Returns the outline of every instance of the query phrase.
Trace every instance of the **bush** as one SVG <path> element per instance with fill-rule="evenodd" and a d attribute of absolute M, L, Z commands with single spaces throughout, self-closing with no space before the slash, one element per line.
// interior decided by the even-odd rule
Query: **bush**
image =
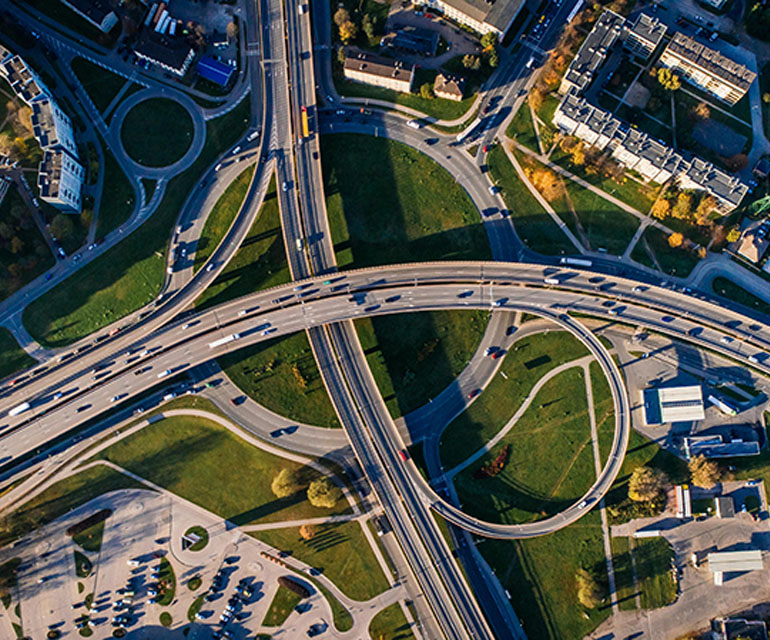
<path fill-rule="evenodd" d="M 328 477 L 324 476 L 313 481 L 308 488 L 307 495 L 309 502 L 314 506 L 324 508 L 333 508 L 340 496 L 340 490 Z"/>
<path fill-rule="evenodd" d="M 277 498 L 285 498 L 295 494 L 302 488 L 302 486 L 296 474 L 285 467 L 276 475 L 271 484 L 271 490 Z"/>

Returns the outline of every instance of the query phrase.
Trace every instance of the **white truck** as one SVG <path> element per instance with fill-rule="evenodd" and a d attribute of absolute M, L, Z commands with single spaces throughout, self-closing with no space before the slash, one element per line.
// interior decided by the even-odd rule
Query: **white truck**
<path fill-rule="evenodd" d="M 9 412 L 8 416 L 16 416 L 28 410 L 31 406 L 29 402 L 25 402 L 12 408 Z"/>

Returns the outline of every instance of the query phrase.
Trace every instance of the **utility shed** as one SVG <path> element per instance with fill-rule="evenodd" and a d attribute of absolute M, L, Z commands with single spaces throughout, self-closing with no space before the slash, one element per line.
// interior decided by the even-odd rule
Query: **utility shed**
<path fill-rule="evenodd" d="M 702 388 L 698 385 L 663 388 L 652 388 L 643 390 L 642 395 L 646 424 L 650 425 L 677 422 L 687 422 L 705 419 L 705 415 Z"/>
<path fill-rule="evenodd" d="M 727 572 L 745 572 L 759 570 L 763 570 L 763 562 L 760 550 L 749 550 L 745 551 L 721 552 L 709 553 L 707 558 L 709 571 L 714 575 L 714 585 L 721 585 L 723 581 L 723 574 Z"/>

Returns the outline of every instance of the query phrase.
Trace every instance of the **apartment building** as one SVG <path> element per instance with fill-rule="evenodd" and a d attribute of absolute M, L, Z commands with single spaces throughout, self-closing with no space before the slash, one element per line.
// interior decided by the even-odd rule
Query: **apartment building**
<path fill-rule="evenodd" d="M 527 2 L 524 0 L 425 0 L 424 5 L 458 23 L 469 27 L 480 34 L 495 33 L 501 40 Z"/>
<path fill-rule="evenodd" d="M 39 166 L 38 183 L 41 199 L 62 210 L 75 211 L 79 213 L 81 209 L 81 192 L 85 176 L 85 169 L 63 149 L 50 149 L 45 151 L 43 159 Z"/>
<path fill-rule="evenodd" d="M 3 76 L 19 98 L 23 100 L 30 107 L 34 101 L 47 97 L 50 93 L 45 85 L 39 77 L 25 62 L 19 55 L 13 55 L 4 59 L 0 64 L 0 75 Z"/>
<path fill-rule="evenodd" d="M 361 83 L 402 92 L 410 92 L 413 84 L 415 65 L 367 53 L 349 48 L 344 65 L 344 75 L 346 79 Z"/>
<path fill-rule="evenodd" d="M 640 13 L 633 24 L 627 23 L 625 29 L 624 47 L 633 55 L 641 59 L 646 62 L 662 40 L 667 30 L 665 25 L 657 18 L 644 13 Z"/>
<path fill-rule="evenodd" d="M 61 0 L 61 2 L 88 22 L 106 34 L 117 24 L 119 19 L 106 0 Z"/>
<path fill-rule="evenodd" d="M 58 106 L 51 97 L 46 97 L 33 103 L 31 119 L 33 127 L 33 133 L 43 150 L 60 147 L 76 158 L 78 154 L 71 120 Z"/>
<path fill-rule="evenodd" d="M 682 33 L 676 33 L 662 53 L 659 61 L 662 66 L 669 68 L 678 73 L 682 79 L 707 92 L 730 105 L 737 103 L 746 93 L 756 77 L 755 73 L 743 65 L 734 61 L 718 52 Z"/>

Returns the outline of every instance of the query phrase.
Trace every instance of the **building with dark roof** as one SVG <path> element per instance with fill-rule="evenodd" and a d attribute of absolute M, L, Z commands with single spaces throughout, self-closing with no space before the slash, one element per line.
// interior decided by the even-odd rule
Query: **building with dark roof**
<path fill-rule="evenodd" d="M 235 69 L 231 65 L 225 64 L 209 56 L 203 56 L 198 62 L 196 68 L 198 75 L 221 86 L 226 86 L 229 82 Z"/>
<path fill-rule="evenodd" d="M 112 9 L 106 0 L 61 0 L 61 2 L 94 26 L 107 34 L 118 22 L 118 17 Z"/>
<path fill-rule="evenodd" d="M 43 159 L 39 166 L 38 183 L 41 199 L 60 209 L 81 212 L 81 192 L 85 176 L 85 169 L 65 151 L 61 149 L 45 150 Z"/>
<path fill-rule="evenodd" d="M 728 104 L 733 105 L 743 97 L 756 77 L 755 73 L 743 65 L 736 62 L 690 37 L 682 33 L 676 33 L 662 53 L 659 61 L 662 66 L 669 68 L 681 75 L 684 80 L 706 91 Z"/>
<path fill-rule="evenodd" d="M 53 99 L 46 97 L 33 103 L 31 119 L 34 135 L 43 150 L 60 147 L 68 152 L 72 156 L 77 158 L 77 150 L 72 123 L 69 117 L 61 110 Z"/>
<path fill-rule="evenodd" d="M 26 63 L 19 55 L 14 55 L 10 58 L 6 57 L 0 65 L 0 73 L 7 81 L 17 96 L 30 106 L 36 100 L 42 99 L 49 95 L 50 93 L 45 85 L 39 77 Z"/>
<path fill-rule="evenodd" d="M 465 78 L 461 76 L 453 75 L 443 72 L 438 72 L 434 82 L 434 93 L 437 97 L 456 101 L 460 101 L 464 98 Z"/>
<path fill-rule="evenodd" d="M 395 49 L 424 56 L 431 56 L 435 55 L 438 45 L 439 39 L 439 34 L 435 31 L 428 29 L 423 29 L 409 25 L 398 29 L 392 33 L 385 36 L 381 41 L 381 46 L 386 46 Z"/>
<path fill-rule="evenodd" d="M 148 62 L 180 77 L 186 73 L 195 56 L 194 51 L 184 38 L 165 35 L 151 29 L 144 29 L 140 38 L 134 49 L 135 54 L 140 58 Z"/>
<path fill-rule="evenodd" d="M 656 48 L 663 38 L 667 30 L 665 25 L 657 18 L 641 12 L 634 23 L 626 25 L 626 36 L 624 42 L 624 47 L 634 55 L 646 61 Z"/>
<path fill-rule="evenodd" d="M 469 27 L 481 34 L 495 33 L 501 40 L 526 3 L 526 0 L 426 0 L 425 5 L 453 20 Z"/>
<path fill-rule="evenodd" d="M 349 48 L 343 69 L 345 78 L 356 82 L 385 88 L 401 92 L 411 92 L 415 67 L 404 62 L 367 53 Z"/>

